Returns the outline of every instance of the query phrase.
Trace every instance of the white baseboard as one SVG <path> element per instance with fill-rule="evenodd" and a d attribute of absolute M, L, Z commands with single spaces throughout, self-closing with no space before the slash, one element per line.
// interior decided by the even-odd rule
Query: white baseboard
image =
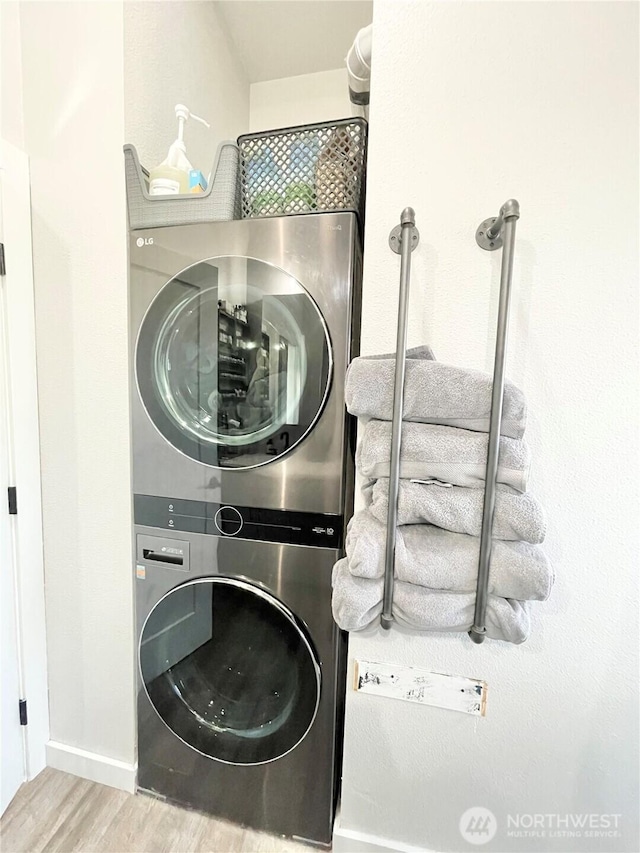
<path fill-rule="evenodd" d="M 136 791 L 136 780 L 137 766 L 54 741 L 49 741 L 46 746 L 47 766 L 102 784 L 132 793 Z"/>
<path fill-rule="evenodd" d="M 423 848 L 412 847 L 402 843 L 351 830 L 341 827 L 338 819 L 334 827 L 332 853 L 430 853 Z"/>

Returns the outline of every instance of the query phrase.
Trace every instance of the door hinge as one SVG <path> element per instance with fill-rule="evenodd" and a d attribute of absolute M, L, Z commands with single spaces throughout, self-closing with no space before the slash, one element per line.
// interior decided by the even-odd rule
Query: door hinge
<path fill-rule="evenodd" d="M 15 486 L 8 486 L 8 511 L 10 515 L 17 515 L 17 490 Z"/>
<path fill-rule="evenodd" d="M 5 253 L 4 244 L 0 242 L 0 275 L 2 276 L 6 275 L 6 270 Z"/>
<path fill-rule="evenodd" d="M 21 726 L 25 726 L 28 724 L 27 711 L 27 699 L 23 699 L 19 701 L 19 717 Z"/>

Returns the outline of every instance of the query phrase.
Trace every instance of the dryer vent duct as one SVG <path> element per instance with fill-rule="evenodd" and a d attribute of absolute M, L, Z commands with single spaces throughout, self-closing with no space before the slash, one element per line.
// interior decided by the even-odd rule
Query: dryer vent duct
<path fill-rule="evenodd" d="M 352 104 L 357 108 L 352 111 L 357 115 L 362 115 L 368 120 L 370 89 L 371 65 L 372 47 L 372 33 L 373 25 L 371 24 L 359 30 L 346 58 L 346 63 L 348 74 L 349 93 Z"/>

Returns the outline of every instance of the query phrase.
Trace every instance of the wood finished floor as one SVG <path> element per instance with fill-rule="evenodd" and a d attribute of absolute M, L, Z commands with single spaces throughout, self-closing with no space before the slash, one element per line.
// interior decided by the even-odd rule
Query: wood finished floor
<path fill-rule="evenodd" d="M 281 838 L 243 829 L 230 823 L 177 807 L 146 796 L 136 796 L 52 769 L 47 767 L 37 778 L 22 786 L 0 821 L 0 850 L 4 853 L 71 853 L 182 853 L 310 853 L 314 848 Z"/>

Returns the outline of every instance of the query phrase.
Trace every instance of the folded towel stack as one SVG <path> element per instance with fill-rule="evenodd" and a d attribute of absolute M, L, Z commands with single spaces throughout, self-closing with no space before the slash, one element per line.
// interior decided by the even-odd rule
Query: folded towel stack
<path fill-rule="evenodd" d="M 407 357 L 400 465 L 393 613 L 398 622 L 423 631 L 468 631 L 473 622 L 491 402 L 491 377 L 436 362 L 428 346 L 408 351 Z M 336 621 L 344 630 L 360 630 L 371 624 L 381 614 L 386 539 L 394 370 L 394 355 L 354 359 L 347 374 L 346 399 L 348 410 L 362 420 L 356 462 L 359 471 L 367 480 L 364 490 L 366 509 L 356 514 L 349 525 L 345 557 L 336 564 L 333 575 L 333 610 Z M 548 599 L 554 579 L 553 570 L 539 545 L 545 537 L 545 517 L 537 500 L 526 492 L 530 452 L 523 438 L 527 408 L 521 390 L 506 382 L 500 443 L 486 625 L 488 637 L 518 643 L 525 641 L 530 631 L 528 601 Z"/>

